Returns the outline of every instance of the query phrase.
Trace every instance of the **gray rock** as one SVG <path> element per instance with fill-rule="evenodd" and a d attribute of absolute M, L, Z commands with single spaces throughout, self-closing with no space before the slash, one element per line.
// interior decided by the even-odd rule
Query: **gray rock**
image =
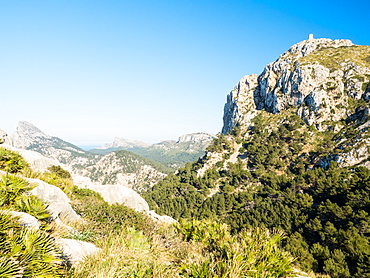
<path fill-rule="evenodd" d="M 84 260 L 85 257 L 98 253 L 101 249 L 96 247 L 93 243 L 86 242 L 78 240 L 71 239 L 59 238 L 60 239 L 56 239 L 56 243 L 60 246 L 64 258 L 67 262 L 68 263 L 72 265 L 76 265 Z"/>
<path fill-rule="evenodd" d="M 204 143 L 210 143 L 215 137 L 214 135 L 209 133 L 199 132 L 200 133 L 196 133 L 186 134 L 179 137 L 177 142 L 176 143 L 194 142 L 198 142 L 202 141 Z"/>
<path fill-rule="evenodd" d="M 131 189 L 120 185 L 91 185 L 87 187 L 101 194 L 105 201 L 111 204 L 122 204 L 127 206 L 138 211 L 149 211 L 149 207 L 147 203 L 138 193 Z"/>
<path fill-rule="evenodd" d="M 68 221 L 76 221 L 80 219 L 80 216 L 71 208 L 70 201 L 67 195 L 59 188 L 37 179 L 29 179 L 25 179 L 32 184 L 37 184 L 37 187 L 31 190 L 30 193 L 39 197 L 48 205 L 48 210 L 54 219 L 59 218 L 63 221 L 64 219 Z"/>
<path fill-rule="evenodd" d="M 349 51 L 360 49 L 348 40 L 310 39 L 294 45 L 275 61 L 267 65 L 259 76 L 255 75 L 244 76 L 237 85 L 228 95 L 224 110 L 222 133 L 227 134 L 234 126 L 240 126 L 244 131 L 251 127 L 253 118 L 264 111 L 275 114 L 288 109 L 292 110 L 308 124 L 320 131 L 331 129 L 337 132 L 341 125 L 331 124 L 332 123 L 347 119 L 347 123 L 354 120 L 359 125 L 369 120 L 369 104 L 353 112 L 355 100 L 370 100 L 370 69 L 365 63 L 349 58 L 334 67 L 325 58 L 334 59 L 332 55 L 337 55 L 335 48 L 343 48 Z M 339 154 L 335 160 L 343 165 L 353 165 L 364 162 L 369 156 L 368 148 L 356 143 L 352 151 L 348 153 Z M 359 136 L 366 137 L 360 134 L 367 132 L 368 126 L 359 129 Z M 314 53 L 323 50 L 318 56 Z M 354 143 L 348 142 L 349 145 Z"/>
<path fill-rule="evenodd" d="M 160 215 L 156 213 L 152 210 L 147 212 L 147 215 L 152 218 L 152 219 L 161 223 L 169 224 L 170 225 L 177 222 L 176 220 L 169 216 L 165 215 Z"/>
<path fill-rule="evenodd" d="M 370 69 L 347 61 L 341 64 L 341 69 L 333 71 L 317 62 L 299 62 L 305 57 L 319 49 L 345 47 L 353 46 L 352 42 L 348 40 L 313 39 L 304 41 L 294 45 L 274 62 L 267 65 L 259 76 L 249 75 L 242 78 L 232 92 L 228 95 L 224 110 L 224 124 L 222 132 L 226 134 L 236 125 L 246 126 L 251 124 L 251 119 L 257 115 L 257 110 L 264 110 L 271 113 L 277 113 L 291 107 L 296 107 L 298 115 L 308 123 L 317 126 L 326 121 L 337 121 L 346 117 L 349 97 L 356 99 L 368 99 L 369 92 L 363 92 L 362 87 L 365 82 L 369 82 L 368 77 Z"/>
<path fill-rule="evenodd" d="M 5 142 L 5 141 L 7 137 L 7 133 L 1 129 L 0 130 L 0 144 L 6 143 Z"/>
<path fill-rule="evenodd" d="M 38 220 L 33 216 L 27 213 L 23 212 L 13 211 L 9 211 L 9 213 L 13 216 L 18 217 L 18 221 L 20 224 L 20 226 L 22 226 L 30 228 L 38 229 L 40 228 L 40 224 Z"/>

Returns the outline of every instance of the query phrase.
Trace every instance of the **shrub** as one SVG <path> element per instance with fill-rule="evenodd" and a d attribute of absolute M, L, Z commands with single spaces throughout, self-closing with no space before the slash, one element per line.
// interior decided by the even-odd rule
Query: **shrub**
<path fill-rule="evenodd" d="M 63 271 L 61 256 L 61 254 L 55 244 L 54 239 L 44 232 L 40 230 L 25 228 L 20 227 L 15 218 L 0 210 L 0 269 L 1 277 L 7 277 L 11 278 L 16 277 L 40 277 L 49 278 L 62 277 Z"/>
<path fill-rule="evenodd" d="M 57 174 L 56 175 L 57 177 L 65 179 L 70 179 L 72 178 L 70 173 L 66 170 L 64 169 L 60 166 L 53 165 L 47 168 L 51 173 Z"/>
<path fill-rule="evenodd" d="M 3 170 L 10 173 L 16 173 L 21 171 L 22 169 L 29 168 L 29 165 L 19 153 L 3 148 L 0 148 L 0 170 Z"/>
<path fill-rule="evenodd" d="M 286 277 L 293 273 L 292 264 L 294 260 L 289 254 L 281 249 L 279 245 L 284 236 L 282 232 L 276 231 L 272 232 L 258 228 L 248 231 L 244 231 L 237 235 L 232 236 L 227 225 L 208 221 L 193 221 L 189 222 L 183 221 L 176 228 L 186 241 L 202 243 L 202 253 L 203 257 L 199 260 L 183 266 L 182 269 L 184 277 L 280 277 Z"/>

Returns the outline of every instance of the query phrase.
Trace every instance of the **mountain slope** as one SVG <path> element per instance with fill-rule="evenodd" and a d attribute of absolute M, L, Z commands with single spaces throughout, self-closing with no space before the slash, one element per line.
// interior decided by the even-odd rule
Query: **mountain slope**
<path fill-rule="evenodd" d="M 79 164 L 86 163 L 90 160 L 96 158 L 90 152 L 85 151 L 78 147 L 59 138 L 45 134 L 39 129 L 30 123 L 24 121 L 19 122 L 16 130 L 10 137 L 11 145 L 17 148 L 31 150 L 38 152 L 47 157 L 55 159 L 65 164 Z"/>
<path fill-rule="evenodd" d="M 20 122 L 15 132 L 6 141 L 15 148 L 30 150 L 40 153 L 46 157 L 51 158 L 66 165 L 73 175 L 76 182 L 81 185 L 88 184 L 118 184 L 130 187 L 140 191 L 149 187 L 163 178 L 171 170 L 160 164 L 127 151 L 120 151 L 104 155 L 93 154 L 82 149 L 59 138 L 48 135 L 43 132 L 33 125 L 27 122 Z"/>
<path fill-rule="evenodd" d="M 283 230 L 287 236 L 283 246 L 297 257 L 297 261 L 303 269 L 328 274 L 332 277 L 370 277 L 370 209 L 369 130 L 370 122 L 369 113 L 370 47 L 353 45 L 349 40 L 316 39 L 304 41 L 293 46 L 276 61 L 268 65 L 260 75 L 250 75 L 243 78 L 228 96 L 224 111 L 224 121 L 223 134 L 219 135 L 208 148 L 204 158 L 179 170 L 177 175 L 170 175 L 151 189 L 144 195 L 151 208 L 176 218 L 214 219 L 229 224 L 235 234 L 246 228 L 264 227 Z"/>
<path fill-rule="evenodd" d="M 174 169 L 176 169 L 185 165 L 185 163 L 195 161 L 205 154 L 205 150 L 215 136 L 208 133 L 193 133 L 180 136 L 178 141 L 170 140 L 163 141 L 155 144 L 149 145 L 139 141 L 131 141 L 121 138 L 116 138 L 112 144 L 106 144 L 98 148 L 91 150 L 91 152 L 98 154 L 106 154 L 113 151 L 120 150 L 128 150 L 142 156 L 158 162 Z"/>

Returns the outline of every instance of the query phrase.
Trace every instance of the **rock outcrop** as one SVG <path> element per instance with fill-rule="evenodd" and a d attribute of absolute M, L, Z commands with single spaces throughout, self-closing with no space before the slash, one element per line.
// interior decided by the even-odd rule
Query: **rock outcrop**
<path fill-rule="evenodd" d="M 24 212 L 12 211 L 8 211 L 12 216 L 17 217 L 17 220 L 20 224 L 20 226 L 29 228 L 38 229 L 40 228 L 40 224 L 36 217 Z"/>
<path fill-rule="evenodd" d="M 88 256 L 93 255 L 99 252 L 101 249 L 97 247 L 93 244 L 91 243 L 78 240 L 61 238 L 56 239 L 56 244 L 60 247 L 63 254 L 63 258 L 68 264 L 72 265 L 76 265 L 82 261 Z"/>
<path fill-rule="evenodd" d="M 227 97 L 227 102 L 224 108 L 223 127 L 222 132 L 227 135 L 233 127 L 240 126 L 245 131 L 253 125 L 252 120 L 262 111 L 277 114 L 290 109 L 304 120 L 307 124 L 320 131 L 331 130 L 338 132 L 340 128 L 340 121 L 350 121 L 354 117 L 362 117 L 363 123 L 368 120 L 370 85 L 370 46 L 362 46 L 354 45 L 350 40 L 310 39 L 294 45 L 274 62 L 267 65 L 259 76 L 253 75 L 244 76 Z M 365 161 L 369 156 L 368 151 L 362 145 L 349 152 L 336 155 L 333 159 L 345 166 L 357 164 Z M 362 142 L 367 138 L 368 126 L 358 129 L 362 137 Z M 358 108 L 363 112 L 355 112 Z M 355 144 L 351 140 L 348 144 Z"/>
<path fill-rule="evenodd" d="M 7 137 L 7 133 L 4 131 L 0 129 L 0 144 L 6 143 L 5 142 Z"/>
<path fill-rule="evenodd" d="M 121 185 L 90 185 L 88 188 L 97 192 L 101 194 L 105 201 L 111 204 L 115 204 L 116 203 L 125 205 L 129 207 L 138 211 L 149 211 L 149 207 L 146 201 L 137 193 L 133 190 L 129 188 L 125 187 Z"/>
<path fill-rule="evenodd" d="M 29 164 L 32 170 L 43 172 L 49 167 L 53 165 L 58 165 L 62 167 L 63 169 L 70 170 L 68 166 L 63 164 L 56 160 L 51 158 L 48 158 L 37 152 L 29 150 L 16 148 L 9 145 L 9 144 L 5 143 L 1 145 L 1 147 L 14 151 L 18 152 Z"/>
<path fill-rule="evenodd" d="M 38 185 L 30 191 L 30 193 L 37 196 L 45 202 L 48 206 L 48 210 L 54 220 L 59 219 L 70 221 L 76 221 L 80 219 L 80 217 L 72 208 L 70 204 L 70 200 L 66 194 L 59 188 L 37 179 L 26 179 L 29 183 Z"/>
<path fill-rule="evenodd" d="M 169 224 L 176 222 L 176 220 L 166 215 L 160 215 L 156 213 L 152 210 L 149 210 L 149 206 L 147 202 L 137 193 L 133 190 L 129 188 L 125 187 L 121 185 L 91 185 L 86 188 L 98 192 L 103 198 L 107 202 L 111 204 L 122 204 L 135 210 L 143 213 L 147 215 L 154 220 L 158 222 Z"/>
<path fill-rule="evenodd" d="M 369 82 L 370 68 L 366 66 L 368 57 L 368 47 L 357 46 L 348 40 L 312 39 L 301 42 L 293 46 L 283 54 L 275 62 L 268 64 L 259 76 L 255 74 L 243 77 L 234 89 L 228 96 L 224 111 L 224 120 L 223 133 L 228 133 L 235 125 L 249 125 L 256 114 L 256 110 L 265 110 L 273 114 L 292 107 L 297 109 L 297 113 L 310 125 L 318 125 L 329 120 L 336 121 L 347 116 L 349 97 L 355 99 L 367 98 L 368 93 L 361 88 Z M 335 60 L 337 55 L 342 55 L 343 61 Z"/>

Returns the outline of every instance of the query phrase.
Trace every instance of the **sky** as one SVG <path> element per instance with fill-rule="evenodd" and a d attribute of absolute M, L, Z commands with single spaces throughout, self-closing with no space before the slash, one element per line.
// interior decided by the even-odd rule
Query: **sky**
<path fill-rule="evenodd" d="M 176 140 L 180 135 L 197 132 L 219 133 L 222 128 L 223 108 L 227 95 L 244 75 L 262 72 L 265 65 L 275 60 L 292 45 L 306 39 L 311 32 L 316 38 L 351 39 L 355 44 L 370 45 L 370 23 L 369 18 L 370 0 L 322 0 L 301 1 L 291 0 L 274 1 L 264 0 L 223 0 L 130 1 L 120 0 L 89 1 L 62 0 L 46 1 L 32 0 L 0 0 L 0 128 L 11 134 L 16 128 L 18 121 L 28 121 L 49 135 L 55 136 L 79 146 L 95 146 L 111 142 L 116 137 L 153 143 L 169 139 Z"/>

